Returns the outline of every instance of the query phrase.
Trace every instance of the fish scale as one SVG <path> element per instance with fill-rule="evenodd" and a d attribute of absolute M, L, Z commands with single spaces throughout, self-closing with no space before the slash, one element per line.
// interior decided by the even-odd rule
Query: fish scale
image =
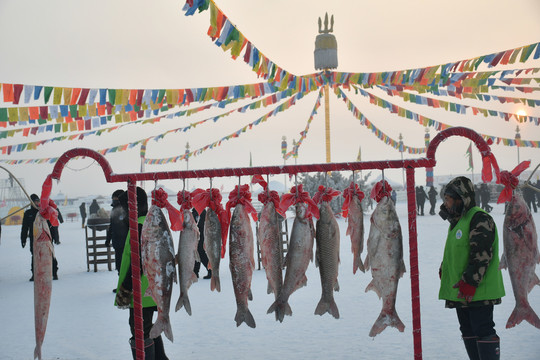
<path fill-rule="evenodd" d="M 286 267 L 286 271 L 283 285 L 277 299 L 268 309 L 267 313 L 276 312 L 276 319 L 282 322 L 285 315 L 291 316 L 292 312 L 288 300 L 291 294 L 299 288 L 307 284 L 306 272 L 309 262 L 313 260 L 313 246 L 314 232 L 312 220 L 306 217 L 307 207 L 306 203 L 298 203 L 295 208 L 296 214 L 291 231 L 290 242 L 285 262 Z"/>
<path fill-rule="evenodd" d="M 230 231 L 229 256 L 230 256 L 230 267 L 237 306 L 237 312 L 235 318 L 237 327 L 244 322 L 250 327 L 255 328 L 255 321 L 248 307 L 248 300 L 250 293 L 252 274 L 255 267 L 255 263 L 253 254 L 254 250 L 253 235 L 249 218 L 242 204 L 237 204 L 231 218 Z"/>
<path fill-rule="evenodd" d="M 143 271 L 148 279 L 148 286 L 145 296 L 151 295 L 156 303 L 158 310 L 158 314 L 157 319 L 150 332 L 150 337 L 157 338 L 163 331 L 167 337 L 172 343 L 173 339 L 173 335 L 169 317 L 170 303 L 172 292 L 173 281 L 177 283 L 175 260 L 175 255 L 172 235 L 168 226 L 167 221 L 161 209 L 157 205 L 152 205 L 149 209 L 141 231 L 141 248 Z"/>
<path fill-rule="evenodd" d="M 339 291 L 338 275 L 339 259 L 339 227 L 328 202 L 324 201 L 319 207 L 320 217 L 316 225 L 316 264 L 319 268 L 321 281 L 322 293 L 321 298 L 315 310 L 315 314 L 322 315 L 328 312 L 337 319 L 339 316 L 339 311 L 335 302 L 333 294 L 334 291 Z"/>
<path fill-rule="evenodd" d="M 215 211 L 210 208 L 206 210 L 204 233 L 204 248 L 209 260 L 209 267 L 212 271 L 211 282 L 210 280 L 211 291 L 216 290 L 220 292 L 221 290 L 219 272 L 219 268 L 221 256 L 222 237 L 221 230 L 221 224 Z"/>
<path fill-rule="evenodd" d="M 535 224 L 529 209 L 522 197 L 520 193 L 516 191 L 508 205 L 504 220 L 503 235 L 504 251 L 501 258 L 500 269 L 508 268 L 509 273 L 516 303 L 515 307 L 507 322 L 506 328 L 510 328 L 515 326 L 525 320 L 540 330 L 540 319 L 531 307 L 528 300 L 528 294 L 535 285 L 540 285 L 540 282 L 535 272 L 536 263 L 540 263 L 540 256 L 537 243 L 537 234 Z"/>
<path fill-rule="evenodd" d="M 371 268 L 371 272 L 373 279 L 367 287 L 365 291 L 373 290 L 379 297 L 383 299 L 383 306 L 378 318 L 373 325 L 370 331 L 369 336 L 373 337 L 380 333 L 388 326 L 396 327 L 402 333 L 405 327 L 399 317 L 395 308 L 399 278 L 402 277 L 405 270 L 405 266 L 403 260 L 403 251 L 401 227 L 392 201 L 386 196 L 378 203 L 371 217 L 371 225 L 367 243 L 367 248 L 368 252 L 364 264 L 366 271 Z"/>
<path fill-rule="evenodd" d="M 188 315 L 192 315 L 191 307 L 188 295 L 188 290 L 193 283 L 199 281 L 193 270 L 196 261 L 200 262 L 200 258 L 197 249 L 200 236 L 199 230 L 192 213 L 188 210 L 183 210 L 183 228 L 179 236 L 177 260 L 178 264 L 180 288 L 180 295 L 175 308 L 175 312 L 184 307 Z"/>
<path fill-rule="evenodd" d="M 42 359 L 41 349 L 47 326 L 52 289 L 52 273 L 53 249 L 49 227 L 46 220 L 38 213 L 34 221 L 34 226 L 33 230 L 34 234 L 33 252 L 34 262 L 34 307 L 35 329 L 35 336 L 36 344 L 34 352 L 34 358 Z"/>

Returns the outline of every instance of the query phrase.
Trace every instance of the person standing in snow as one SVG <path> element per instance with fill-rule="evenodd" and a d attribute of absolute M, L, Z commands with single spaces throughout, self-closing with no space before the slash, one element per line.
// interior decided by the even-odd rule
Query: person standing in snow
<path fill-rule="evenodd" d="M 24 248 L 29 237 L 30 242 L 29 246 L 31 254 L 31 269 L 32 275 L 29 281 L 34 281 L 33 244 L 34 239 L 33 236 L 33 227 L 34 221 L 39 210 L 40 205 L 40 201 L 39 197 L 35 194 L 32 193 L 30 197 L 34 205 L 24 212 L 20 236 L 22 248 Z M 52 270 L 53 274 L 53 280 L 58 280 L 58 263 L 56 258 L 53 254 Z M 49 221 L 47 221 L 49 228 L 51 232 L 51 242 L 55 241 L 53 235 L 53 228 L 57 229 L 56 230 L 56 234 L 58 234 L 57 228 L 53 226 Z M 59 244 L 59 239 L 57 236 L 58 242 Z"/>
<path fill-rule="evenodd" d="M 133 358 L 136 359 L 135 340 L 135 318 L 133 304 L 133 290 L 131 264 L 131 253 L 130 238 L 129 231 L 125 241 L 115 300 L 115 305 L 121 309 L 125 309 L 129 308 L 129 323 L 131 334 L 130 342 Z M 150 338 L 149 334 L 153 324 L 153 316 L 157 309 L 156 303 L 150 295 L 146 296 L 144 295 L 148 286 L 148 280 L 142 272 L 141 266 L 141 277 L 142 309 L 145 359 L 169 360 L 165 353 L 163 341 L 161 335 L 154 339 Z M 141 239 L 142 227 L 148 211 L 148 200 L 146 192 L 138 186 L 136 190 L 137 196 L 137 208 L 139 243 L 140 245 Z M 129 214 L 128 201 L 128 192 L 124 191 L 119 197 L 119 201 L 126 214 Z M 129 215 L 125 219 L 126 223 L 129 224 Z"/>
<path fill-rule="evenodd" d="M 89 210 L 90 216 L 94 214 L 97 216 L 97 214 L 100 208 L 98 203 L 96 199 L 94 199 L 89 207 Z"/>
<path fill-rule="evenodd" d="M 432 187 L 431 185 L 429 192 L 428 190 L 428 196 L 430 204 L 430 215 L 435 215 L 435 208 L 436 204 L 437 192 L 433 185 Z"/>
<path fill-rule="evenodd" d="M 85 202 L 83 202 L 79 207 L 81 217 L 82 221 L 82 228 L 84 228 L 85 224 L 86 216 L 87 218 L 86 207 Z"/>
<path fill-rule="evenodd" d="M 107 247 L 113 246 L 115 253 L 115 268 L 119 274 L 120 270 L 125 241 L 129 230 L 129 225 L 127 220 L 127 214 L 120 204 L 119 197 L 125 190 L 120 189 L 113 192 L 112 197 L 112 209 L 110 213 L 110 222 L 109 227 L 107 230 L 106 242 L 105 243 Z M 116 288 L 112 291 L 116 292 Z"/>
<path fill-rule="evenodd" d="M 424 190 L 423 186 L 419 186 L 416 191 L 417 209 L 418 215 L 423 216 L 424 216 L 424 206 L 427 195 Z"/>
<path fill-rule="evenodd" d="M 468 356 L 472 360 L 500 360 L 500 340 L 494 328 L 493 315 L 494 305 L 501 304 L 501 299 L 505 294 L 501 271 L 499 269 L 499 245 L 496 225 L 493 219 L 487 212 L 476 206 L 474 189 L 471 181 L 465 177 L 456 177 L 444 189 L 443 203 L 440 208 L 440 217 L 450 222 L 443 258 L 439 274 L 441 280 L 439 299 L 444 300 L 446 308 L 455 308 L 462 336 Z"/>

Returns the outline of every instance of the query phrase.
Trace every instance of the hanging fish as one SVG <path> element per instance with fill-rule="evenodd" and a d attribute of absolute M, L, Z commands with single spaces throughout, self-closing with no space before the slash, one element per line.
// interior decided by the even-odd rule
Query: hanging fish
<path fill-rule="evenodd" d="M 344 190 L 344 198 L 345 200 L 342 207 L 343 214 L 348 220 L 346 235 L 350 236 L 351 242 L 351 250 L 353 254 L 353 274 L 355 274 L 358 269 L 363 272 L 366 272 L 361 257 L 364 245 L 364 224 L 362 204 L 361 203 L 364 197 L 364 193 L 360 189 L 358 185 L 352 182 L 349 187 Z"/>

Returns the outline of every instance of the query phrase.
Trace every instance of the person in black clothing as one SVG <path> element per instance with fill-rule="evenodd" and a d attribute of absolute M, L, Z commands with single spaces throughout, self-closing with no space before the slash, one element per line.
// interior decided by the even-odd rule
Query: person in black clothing
<path fill-rule="evenodd" d="M 424 190 L 423 186 L 419 186 L 416 191 L 417 209 L 418 215 L 423 216 L 424 216 L 424 206 L 427 195 Z"/>
<path fill-rule="evenodd" d="M 493 208 L 493 207 L 489 205 L 490 197 L 490 191 L 487 185 L 488 184 L 482 183 L 480 186 L 480 190 L 481 208 L 489 213 Z"/>
<path fill-rule="evenodd" d="M 33 251 L 33 227 L 34 221 L 39 210 L 40 203 L 40 199 L 36 194 L 32 194 L 30 197 L 35 206 L 31 206 L 29 209 L 24 212 L 20 237 L 21 241 L 22 248 L 26 247 L 27 238 L 29 238 L 30 242 L 29 246 L 32 257 L 31 264 L 31 269 L 32 275 L 29 281 L 34 281 Z M 58 266 L 57 259 L 53 256 L 52 269 L 53 275 L 53 279 L 56 280 L 58 279 L 57 270 L 58 272 Z M 59 244 L 59 240 L 57 227 L 52 226 L 52 224 L 48 221 L 47 221 L 49 228 L 51 232 L 51 236 L 53 236 L 53 227 L 57 235 L 58 242 Z M 54 237 L 50 240 L 54 242 Z"/>
<path fill-rule="evenodd" d="M 125 242 L 129 228 L 129 223 L 125 221 L 128 219 L 126 212 L 120 203 L 119 198 L 124 192 L 124 191 L 120 189 L 113 192 L 112 197 L 112 209 L 110 213 L 110 224 L 107 233 L 106 246 L 111 247 L 111 241 L 115 252 L 115 266 L 117 271 L 120 271 L 122 256 Z"/>
<path fill-rule="evenodd" d="M 86 206 L 84 201 L 79 207 L 80 213 L 82 220 L 82 227 L 83 229 L 85 225 L 85 221 L 87 216 L 86 211 Z"/>
<path fill-rule="evenodd" d="M 95 214 L 97 215 L 99 208 L 100 208 L 98 203 L 96 199 L 94 199 L 89 207 L 89 211 L 90 215 Z"/>
<path fill-rule="evenodd" d="M 129 308 L 129 323 L 131 334 L 130 343 L 134 360 L 136 356 L 135 349 L 135 314 L 133 306 L 133 289 L 131 265 L 130 259 L 131 255 L 131 246 L 125 246 L 124 258 L 119 275 L 118 287 L 116 292 L 115 305 L 121 308 Z M 148 336 L 153 325 L 153 315 L 157 311 L 157 307 L 154 301 L 150 295 L 145 295 L 148 280 L 142 281 L 145 276 L 142 272 L 142 256 L 141 261 L 142 301 L 142 309 L 145 355 L 145 359 L 168 360 L 161 335 L 153 339 Z M 141 239 L 142 227 L 146 216 L 148 212 L 148 198 L 145 190 L 137 186 L 136 190 L 137 196 L 137 210 L 138 224 L 139 246 Z M 120 205 L 126 214 L 129 214 L 128 199 L 128 192 L 125 191 L 119 195 Z M 129 216 L 126 216 L 124 221 L 129 225 Z M 130 239 L 126 236 L 125 241 L 129 243 Z"/>
<path fill-rule="evenodd" d="M 533 188 L 526 186 L 524 186 L 522 191 L 523 197 L 524 200 L 527 205 L 531 211 L 537 212 L 536 199 L 536 192 Z"/>
<path fill-rule="evenodd" d="M 428 194 L 430 205 L 430 215 L 435 215 L 435 208 L 436 204 L 437 192 L 433 185 L 432 187 L 431 185 L 429 192 L 428 190 Z"/>
<path fill-rule="evenodd" d="M 200 235 L 200 237 L 197 248 L 198 252 L 201 262 L 195 261 L 194 269 L 194 273 L 199 277 L 199 272 L 202 261 L 203 266 L 207 269 L 207 275 L 202 278 L 207 279 L 211 279 L 212 271 L 208 269 L 208 265 L 209 261 L 208 257 L 204 249 L 204 228 L 206 212 L 205 208 L 200 215 L 200 216 L 193 207 L 192 212 L 194 217 L 197 222 Z"/>

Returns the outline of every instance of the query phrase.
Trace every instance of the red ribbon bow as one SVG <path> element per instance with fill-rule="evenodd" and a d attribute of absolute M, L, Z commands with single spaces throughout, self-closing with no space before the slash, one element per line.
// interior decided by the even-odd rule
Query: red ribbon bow
<path fill-rule="evenodd" d="M 313 216 L 319 220 L 319 210 L 317 205 L 310 197 L 308 192 L 303 190 L 303 186 L 301 183 L 300 185 L 292 187 L 289 194 L 284 194 L 281 199 L 280 208 L 280 213 L 284 214 L 290 206 L 299 203 L 307 203 L 308 207 L 306 214 L 306 218 Z"/>
<path fill-rule="evenodd" d="M 221 204 L 222 197 L 217 187 L 205 190 L 201 189 L 197 189 L 192 192 L 192 202 L 194 207 L 199 214 L 207 207 L 213 210 L 218 216 L 221 226 L 222 245 L 221 250 L 221 258 L 224 258 L 225 254 L 228 233 L 229 219 L 226 212 Z"/>
<path fill-rule="evenodd" d="M 333 189 L 330 187 L 326 187 L 322 185 L 320 185 L 316 194 L 314 195 L 313 200 L 315 203 L 319 204 L 324 201 L 325 202 L 329 202 L 333 199 L 332 198 L 337 196 L 341 194 L 341 192 Z"/>
<path fill-rule="evenodd" d="M 492 167 L 496 174 L 497 182 L 499 182 L 500 169 L 497 162 L 495 156 L 491 152 L 488 147 L 488 150 L 481 153 L 483 166 L 482 169 L 482 180 L 486 183 L 491 182 L 492 178 Z M 487 143 L 490 145 L 494 142 L 490 138 Z"/>
<path fill-rule="evenodd" d="M 273 202 L 275 208 L 277 212 L 284 216 L 285 214 L 281 212 L 280 205 L 280 199 L 279 194 L 275 191 L 269 191 L 267 182 L 263 179 L 261 175 L 255 175 L 252 179 L 252 183 L 261 185 L 263 187 L 264 191 L 258 194 L 258 199 L 264 206 L 269 202 Z"/>
<path fill-rule="evenodd" d="M 229 195 L 229 200 L 226 205 L 226 209 L 228 218 L 230 219 L 230 209 L 240 204 L 244 206 L 245 210 L 251 215 L 254 221 L 257 221 L 257 211 L 253 206 L 251 202 L 251 194 L 249 191 L 249 185 L 245 184 L 246 185 L 237 185 L 233 191 Z"/>
<path fill-rule="evenodd" d="M 385 197 L 389 197 L 391 196 L 392 188 L 386 180 L 382 180 L 378 182 L 377 182 L 373 188 L 372 189 L 370 196 L 373 199 L 378 203 L 379 202 Z"/>
<path fill-rule="evenodd" d="M 57 207 L 55 203 L 50 199 L 50 196 L 52 188 L 52 176 L 48 175 L 42 186 L 42 191 L 40 199 L 40 208 L 39 212 L 44 219 L 50 221 L 51 225 L 55 226 L 59 226 Z"/>
<path fill-rule="evenodd" d="M 177 202 L 180 206 L 181 211 L 182 210 L 189 210 L 193 208 L 192 201 L 192 194 L 188 191 L 182 190 L 177 193 Z"/>
<path fill-rule="evenodd" d="M 171 229 L 174 231 L 179 231 L 183 229 L 183 214 L 178 210 L 171 205 L 168 200 L 168 194 L 161 187 L 159 189 L 152 191 L 152 204 L 157 206 L 160 208 L 166 208 L 169 215 L 169 219 L 171 223 Z"/>
<path fill-rule="evenodd" d="M 357 183 L 351 182 L 350 186 L 343 191 L 344 201 L 343 205 L 342 206 L 342 211 L 343 217 L 347 217 L 350 204 L 354 197 L 356 197 L 359 199 L 360 203 L 366 195 L 361 191 Z"/>
<path fill-rule="evenodd" d="M 515 189 L 519 183 L 518 176 L 526 169 L 530 166 L 530 161 L 524 161 L 517 165 L 511 172 L 505 171 L 500 172 L 500 177 L 498 183 L 505 185 L 504 189 L 502 190 L 498 199 L 496 203 L 501 203 L 512 200 L 513 189 Z"/>

